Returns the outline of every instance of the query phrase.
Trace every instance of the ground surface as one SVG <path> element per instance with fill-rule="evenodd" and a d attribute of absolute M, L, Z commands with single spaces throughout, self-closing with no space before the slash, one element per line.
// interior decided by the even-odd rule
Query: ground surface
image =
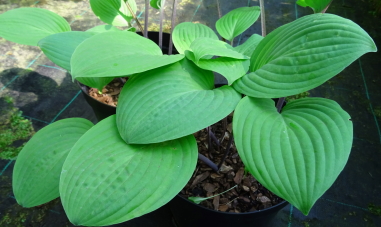
<path fill-rule="evenodd" d="M 381 170 L 378 163 L 381 158 L 381 91 L 381 81 L 379 76 L 381 53 L 370 53 L 362 57 L 337 76 L 320 87 L 311 91 L 311 96 L 326 97 L 337 101 L 352 116 L 355 137 L 351 154 L 347 165 L 335 183 L 317 202 L 307 217 L 303 216 L 297 209 L 289 205 L 282 210 L 270 226 L 278 227 L 347 226 L 361 227 L 366 226 L 381 226 L 381 217 L 373 214 L 381 205 Z M 22 111 L 25 118 L 31 119 L 35 131 L 57 120 L 72 117 L 84 117 L 96 123 L 95 116 L 83 98 L 81 93 L 65 70 L 57 67 L 44 56 L 38 48 L 14 44 L 0 38 L 0 98 L 13 97 L 14 105 Z M 0 226 L 55 226 L 72 226 L 67 219 L 58 199 L 42 207 L 27 209 L 20 207 L 14 199 L 11 188 L 11 178 L 14 161 L 0 160 Z M 71 24 L 73 30 L 84 30 L 102 23 L 92 14 L 87 0 L 61 1 L 45 0 L 41 1 L 29 0 L 0 0 L 0 14 L 12 8 L 32 6 L 49 9 L 65 17 Z M 336 14 L 350 19 L 361 25 L 374 39 L 381 47 L 381 26 L 380 17 L 374 14 L 375 10 L 368 1 L 348 0 L 335 0 L 327 12 Z M 178 22 L 188 21 L 204 23 L 214 28 L 214 22 L 218 17 L 217 0 L 181 0 L 178 9 Z M 303 15 L 310 14 L 310 9 L 305 9 L 295 5 L 295 0 L 265 0 L 268 32 Z M 120 224 L 120 226 L 172 226 L 169 210 L 165 207 L 157 213 L 150 214 L 142 218 Z M 259 5 L 258 0 L 220 0 L 222 15 L 239 6 Z M 236 44 L 243 43 L 252 33 L 260 33 L 260 23 L 257 23 L 235 40 Z M 153 29 L 157 28 L 158 15 L 152 10 L 151 15 L 156 14 L 149 25 Z M 144 17 L 144 8 L 139 0 L 139 18 Z M 167 1 L 166 17 L 169 18 L 171 1 Z M 168 30 L 169 21 L 165 26 Z M 1 108 L 7 108 L 4 104 Z"/>

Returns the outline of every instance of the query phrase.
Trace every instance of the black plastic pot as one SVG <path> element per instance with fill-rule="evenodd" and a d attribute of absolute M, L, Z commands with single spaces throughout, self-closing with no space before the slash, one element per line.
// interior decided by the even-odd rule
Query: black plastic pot
<path fill-rule="evenodd" d="M 186 199 L 179 195 L 178 195 L 168 203 L 169 205 L 175 222 L 178 227 L 202 227 L 206 226 L 229 227 L 262 227 L 267 225 L 275 216 L 282 208 L 289 204 L 287 201 L 282 202 L 276 205 L 269 208 L 258 211 L 243 213 L 234 213 L 215 211 L 204 207 L 194 203 Z"/>
<path fill-rule="evenodd" d="M 92 97 L 88 94 L 89 87 L 86 86 L 78 82 L 78 84 L 82 91 L 82 93 L 85 99 L 92 108 L 98 120 L 99 121 L 100 121 L 116 113 L 116 107 L 108 105 L 97 100 Z M 170 35 L 167 33 L 163 33 L 163 46 L 162 48 L 163 54 L 168 54 L 169 48 L 169 43 Z M 158 44 L 159 42 L 159 32 L 148 32 L 148 38 L 154 42 Z M 173 49 L 172 53 L 174 54 L 178 54 L 177 50 L 173 47 Z M 142 32 L 138 32 L 139 35 L 142 35 Z"/>

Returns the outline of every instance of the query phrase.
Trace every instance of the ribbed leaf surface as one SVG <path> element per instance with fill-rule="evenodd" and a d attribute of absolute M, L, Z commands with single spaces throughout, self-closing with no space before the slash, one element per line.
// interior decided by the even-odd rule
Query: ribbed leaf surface
<path fill-rule="evenodd" d="M 181 63 L 177 63 L 170 66 L 150 71 L 130 78 L 125 85 L 120 95 L 117 111 L 117 123 L 119 131 L 122 137 L 127 143 L 138 144 L 154 143 L 174 139 L 191 134 L 219 121 L 233 111 L 235 107 L 241 98 L 241 95 L 232 88 L 227 86 L 212 90 L 213 86 L 213 76 L 212 72 L 200 69 L 191 62 L 185 59 Z"/>
<path fill-rule="evenodd" d="M 70 221 L 75 225 L 96 226 L 110 225 L 126 221 L 133 218 L 141 216 L 162 206 L 174 197 L 185 185 L 189 180 L 195 168 L 197 160 L 197 144 L 193 135 L 162 143 L 145 145 L 128 145 L 120 137 L 115 124 L 115 114 L 100 122 L 85 134 L 75 145 L 68 156 L 62 169 L 60 184 L 60 194 L 65 211 Z"/>
<path fill-rule="evenodd" d="M 121 0 L 90 0 L 90 2 L 91 8 L 95 15 L 99 17 L 99 19 L 108 24 L 116 26 L 129 26 L 129 23 L 133 17 L 132 16 L 125 3 L 127 1 Z M 137 8 L 135 0 L 128 0 L 128 1 L 131 6 L 132 10 L 136 13 Z"/>
<path fill-rule="evenodd" d="M 260 14 L 260 7 L 256 6 L 251 7 L 243 7 L 232 10 L 228 13 L 219 19 L 216 23 L 216 28 L 218 32 L 221 36 L 227 40 L 231 40 L 235 37 L 242 33 L 250 27 L 258 18 Z"/>
<path fill-rule="evenodd" d="M 281 114 L 278 113 L 271 99 L 262 99 L 245 97 L 238 105 L 234 113 L 233 128 L 236 146 L 240 156 L 245 165 L 257 180 L 268 189 L 291 203 L 306 215 L 319 197 L 331 186 L 345 166 L 351 150 L 353 135 L 353 127 L 348 114 L 334 101 L 321 98 L 306 98 L 293 101 L 284 107 Z"/>
<path fill-rule="evenodd" d="M 202 24 L 196 23 L 187 22 L 183 22 L 183 23 L 177 25 L 174 29 L 172 35 L 174 45 L 176 49 L 180 54 L 184 54 L 186 50 L 190 50 L 190 46 L 195 39 L 204 37 L 206 38 L 210 38 L 215 40 L 219 40 L 217 35 L 216 35 L 212 29 Z"/>
<path fill-rule="evenodd" d="M 31 207 L 43 204 L 59 197 L 59 182 L 62 166 L 70 150 L 80 137 L 94 125 L 86 119 L 76 118 L 70 118 L 58 121 L 45 127 L 36 133 L 28 142 L 19 154 L 14 167 L 12 180 L 13 192 L 18 203 L 24 207 Z"/>
<path fill-rule="evenodd" d="M 235 89 L 249 96 L 255 97 L 268 98 L 282 97 L 297 94 L 315 88 L 334 76 L 341 71 L 355 60 L 365 53 L 378 50 L 373 41 L 363 29 L 351 21 L 331 14 L 312 14 L 314 15 L 305 16 L 275 30 L 263 39 L 255 50 L 251 58 L 250 73 L 237 80 L 233 85 Z"/>
<path fill-rule="evenodd" d="M 47 57 L 54 63 L 70 72 L 71 70 L 70 60 L 77 46 L 85 40 L 94 35 L 88 32 L 71 31 L 69 32 L 64 32 L 56 34 L 50 35 L 42 39 L 38 43 L 38 45 Z"/>
<path fill-rule="evenodd" d="M 58 15 L 48 10 L 39 8 L 18 8 L 6 12 L 0 15 L 0 36 L 8 40 L 16 43 L 34 46 L 37 46 L 38 41 L 47 36 L 57 33 L 69 31 L 71 30 L 69 23 L 65 19 Z"/>
<path fill-rule="evenodd" d="M 159 47 L 152 41 L 132 32 L 106 32 L 97 34 L 81 43 L 74 52 L 71 60 L 72 72 L 73 78 L 82 77 L 111 77 L 124 76 L 149 70 L 176 62 L 180 60 L 185 56 L 181 55 L 163 55 Z"/>
<path fill-rule="evenodd" d="M 314 13 L 320 13 L 333 1 L 331 0 L 297 0 L 297 4 L 303 7 L 307 7 L 307 6 L 313 9 Z"/>

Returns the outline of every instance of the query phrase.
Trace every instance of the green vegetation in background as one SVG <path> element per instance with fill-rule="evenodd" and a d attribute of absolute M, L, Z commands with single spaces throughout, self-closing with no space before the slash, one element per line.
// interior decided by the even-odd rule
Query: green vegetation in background
<path fill-rule="evenodd" d="M 5 108 L 0 111 L 0 159 L 15 159 L 23 147 L 25 142 L 34 134 L 34 129 L 33 129 L 31 121 L 22 117 L 22 112 L 18 108 L 14 107 L 13 99 L 8 96 L 0 99 L 1 106 L 5 106 Z"/>

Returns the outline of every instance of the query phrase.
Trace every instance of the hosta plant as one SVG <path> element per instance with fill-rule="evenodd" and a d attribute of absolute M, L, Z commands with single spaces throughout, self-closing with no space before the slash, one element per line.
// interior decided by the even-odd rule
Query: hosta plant
<path fill-rule="evenodd" d="M 298 94 L 317 87 L 337 74 L 363 54 L 376 51 L 375 43 L 364 30 L 352 21 L 332 14 L 318 13 L 300 18 L 276 29 L 264 37 L 254 34 L 242 45 L 234 47 L 230 45 L 233 39 L 252 25 L 259 18 L 260 7 L 244 7 L 233 10 L 216 21 L 217 32 L 226 41 L 221 41 L 213 30 L 203 24 L 184 22 L 175 27 L 171 36 L 179 55 L 164 55 L 155 43 L 130 31 L 121 31 L 111 25 L 129 25 L 128 11 L 120 10 L 125 1 L 117 0 L 99 1 L 91 0 L 92 8 L 102 21 L 111 24 L 84 31 L 71 31 L 67 21 L 50 11 L 36 8 L 20 8 L 0 14 L 0 36 L 15 42 L 30 45 L 37 45 L 53 62 L 69 71 L 73 79 L 94 87 L 101 87 L 115 77 L 129 77 L 120 95 L 116 113 L 94 125 L 86 119 L 74 118 L 61 120 L 47 126 L 34 135 L 21 152 L 14 167 L 13 188 L 17 202 L 24 207 L 33 207 L 60 197 L 67 216 L 73 224 L 92 226 L 109 225 L 129 220 L 155 210 L 170 201 L 186 184 L 195 169 L 198 153 L 194 133 L 219 121 L 234 111 L 233 132 L 237 149 L 245 166 L 258 181 L 275 194 L 288 201 L 306 215 L 317 200 L 333 183 L 345 166 L 351 150 L 353 135 L 351 117 L 334 101 L 322 98 L 304 98 L 290 102 L 281 110 L 283 97 Z M 214 89 L 214 72 L 224 75 L 229 84 Z M 281 98 L 277 108 L 272 98 Z M 129 5 L 134 5 L 133 1 L 128 1 Z M 303 1 L 307 7 L 308 1 Z"/>

